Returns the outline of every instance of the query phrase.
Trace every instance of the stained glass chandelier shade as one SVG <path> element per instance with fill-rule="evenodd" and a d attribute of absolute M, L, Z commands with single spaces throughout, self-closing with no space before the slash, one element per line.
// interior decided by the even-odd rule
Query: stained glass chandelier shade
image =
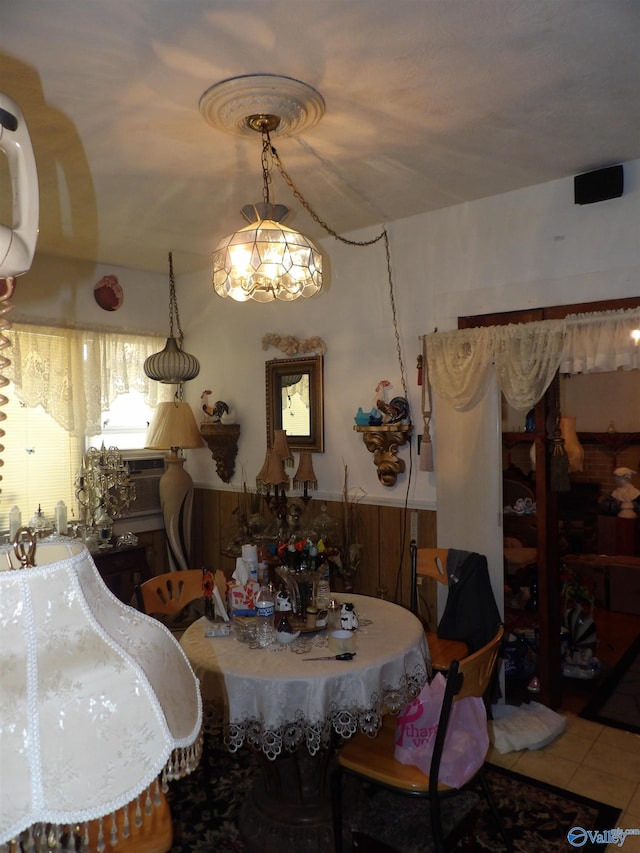
<path fill-rule="evenodd" d="M 214 250 L 212 257 L 212 275 L 214 291 L 220 296 L 232 298 L 243 303 L 251 299 L 258 302 L 270 302 L 276 299 L 283 301 L 292 301 L 300 297 L 307 298 L 316 294 L 322 288 L 322 259 L 320 251 L 306 236 L 284 225 L 280 222 L 288 212 L 286 206 L 263 203 L 244 207 L 242 211 L 249 224 L 223 239 Z"/>
<path fill-rule="evenodd" d="M 212 252 L 212 282 L 214 290 L 219 296 L 245 302 L 251 299 L 258 302 L 287 301 L 315 296 L 322 288 L 322 257 L 318 248 L 304 234 L 282 224 L 289 211 L 284 205 L 272 204 L 270 199 L 271 167 L 277 156 L 269 134 L 296 135 L 316 124 L 324 113 L 324 99 L 313 87 L 292 78 L 276 75 L 246 75 L 222 81 L 209 88 L 200 99 L 200 110 L 206 121 L 215 127 L 237 135 L 262 134 L 262 155 L 263 197 L 261 203 L 245 205 L 241 213 L 249 224 L 223 239 Z"/>

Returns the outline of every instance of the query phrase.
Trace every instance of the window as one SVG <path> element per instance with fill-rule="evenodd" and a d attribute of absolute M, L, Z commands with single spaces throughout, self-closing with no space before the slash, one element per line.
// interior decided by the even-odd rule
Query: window
<path fill-rule="evenodd" d="M 102 429 L 100 433 L 88 436 L 85 443 L 87 448 L 91 446 L 99 448 L 103 444 L 108 447 L 115 446 L 121 449 L 139 449 L 144 448 L 147 428 L 153 414 L 153 409 L 145 402 L 143 393 L 133 390 L 125 394 L 121 394 L 113 401 L 108 411 L 102 413 Z"/>
<path fill-rule="evenodd" d="M 39 506 L 46 517 L 53 520 L 56 503 L 62 499 L 68 508 L 68 518 L 72 521 L 72 508 L 77 518 L 76 503 L 74 493 L 74 478 L 79 469 L 84 449 L 83 440 L 68 433 L 49 415 L 40 407 L 29 408 L 17 399 L 12 382 L 5 391 L 8 401 L 1 411 L 7 416 L 2 426 L 6 433 L 2 442 L 4 446 L 0 502 L 0 530 L 5 531 L 9 530 L 9 512 L 14 505 L 20 508 L 22 516 L 22 524 L 27 525 Z"/>
<path fill-rule="evenodd" d="M 119 333 L 50 328 L 16 323 L 8 334 L 12 345 L 7 354 L 11 362 L 4 372 L 11 381 L 4 391 L 8 401 L 0 410 L 5 417 L 1 425 L 4 430 L 0 491 L 0 532 L 9 530 L 9 512 L 14 505 L 20 508 L 23 523 L 27 525 L 39 506 L 46 517 L 53 520 L 57 502 L 61 500 L 67 505 L 69 522 L 78 517 L 74 483 L 85 449 L 90 446 L 116 446 L 122 449 L 138 449 L 144 446 L 147 425 L 157 402 L 172 398 L 175 389 L 150 380 L 143 374 L 144 359 L 164 346 L 165 340 L 156 336 L 137 336 Z"/>

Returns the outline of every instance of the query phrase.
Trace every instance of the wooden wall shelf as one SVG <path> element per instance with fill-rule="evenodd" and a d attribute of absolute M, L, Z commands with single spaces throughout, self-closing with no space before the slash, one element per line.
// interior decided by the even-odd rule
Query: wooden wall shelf
<path fill-rule="evenodd" d="M 502 440 L 505 446 L 509 449 L 518 444 L 525 443 L 531 443 L 535 441 L 536 434 L 535 432 L 515 431 L 502 431 Z"/>
<path fill-rule="evenodd" d="M 210 450 L 213 458 L 216 463 L 216 471 L 222 482 L 229 483 L 234 474 L 238 440 L 240 433 L 240 424 L 212 423 L 201 423 L 200 431 Z"/>
<path fill-rule="evenodd" d="M 581 444 L 592 444 L 600 445 L 606 450 L 615 454 L 621 452 L 630 446 L 640 444 L 640 432 L 578 432 L 578 438 Z"/>
<path fill-rule="evenodd" d="M 640 444 L 640 432 L 577 432 L 578 438 L 582 445 L 599 445 L 606 450 L 615 454 L 623 451 L 630 446 Z M 503 445 L 509 449 L 518 444 L 534 442 L 536 436 L 536 432 L 514 431 L 503 431 L 502 435 Z"/>

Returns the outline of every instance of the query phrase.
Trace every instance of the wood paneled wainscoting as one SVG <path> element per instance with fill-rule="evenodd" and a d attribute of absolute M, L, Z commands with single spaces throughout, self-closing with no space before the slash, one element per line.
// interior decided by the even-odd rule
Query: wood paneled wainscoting
<path fill-rule="evenodd" d="M 436 512 L 431 510 L 404 510 L 398 507 L 359 503 L 356 510 L 363 550 L 361 564 L 353 580 L 353 593 L 376 596 L 379 588 L 387 589 L 384 597 L 408 608 L 410 601 L 410 512 L 418 512 L 418 544 L 423 547 L 436 547 Z M 193 567 L 205 566 L 211 569 L 222 569 L 229 578 L 235 567 L 235 560 L 222 553 L 234 539 L 237 533 L 244 496 L 240 492 L 221 491 L 196 488 L 194 495 L 192 561 Z M 421 614 L 431 630 L 435 630 L 435 582 L 420 587 Z M 303 530 L 320 511 L 321 504 L 325 503 L 328 514 L 340 522 L 343 505 L 340 501 L 322 501 L 313 499 L 307 507 L 301 525 Z M 265 518 L 272 518 L 268 509 L 263 505 L 262 513 Z M 336 589 L 340 588 L 339 581 L 335 581 Z"/>

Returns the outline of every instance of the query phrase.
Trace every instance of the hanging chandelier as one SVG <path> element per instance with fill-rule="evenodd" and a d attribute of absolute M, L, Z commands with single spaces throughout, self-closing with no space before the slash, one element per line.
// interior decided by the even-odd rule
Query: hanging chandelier
<path fill-rule="evenodd" d="M 200 368 L 198 360 L 192 355 L 182 350 L 183 334 L 179 316 L 175 287 L 172 257 L 173 253 L 169 252 L 169 279 L 170 283 L 169 300 L 169 336 L 163 350 L 148 357 L 144 363 L 144 372 L 151 379 L 166 384 L 179 384 L 192 379 L 198 375 Z M 174 313 L 178 332 L 178 339 L 174 335 Z"/>
<path fill-rule="evenodd" d="M 314 89 L 291 78 L 268 75 L 255 75 L 223 81 L 205 92 L 200 101 L 200 110 L 209 123 L 235 133 L 258 132 L 262 138 L 262 156 L 263 198 L 261 203 L 245 205 L 241 212 L 249 224 L 223 239 L 212 253 L 212 283 L 216 294 L 243 302 L 251 299 L 258 302 L 287 301 L 314 296 L 322 288 L 322 256 L 317 247 L 303 234 L 282 224 L 289 212 L 286 206 L 272 204 L 270 198 L 271 170 L 274 152 L 271 142 L 271 133 L 298 133 L 302 128 L 318 121 L 324 110 L 324 101 Z"/>

